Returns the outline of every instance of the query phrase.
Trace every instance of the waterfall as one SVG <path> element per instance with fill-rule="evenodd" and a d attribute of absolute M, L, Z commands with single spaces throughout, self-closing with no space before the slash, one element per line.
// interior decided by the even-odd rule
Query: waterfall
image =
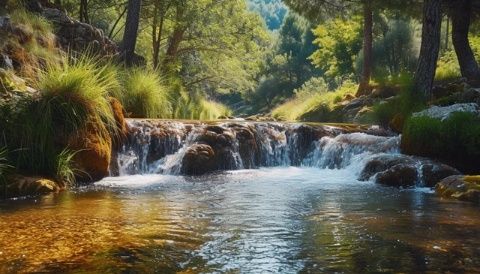
<path fill-rule="evenodd" d="M 148 174 L 186 174 L 193 175 L 218 170 L 231 170 L 281 166 L 304 166 L 334 169 L 342 169 L 355 164 L 368 157 L 382 153 L 399 154 L 399 137 L 394 135 L 377 136 L 384 131 L 370 129 L 360 129 L 356 132 L 332 126 L 295 124 L 268 122 L 229 122 L 209 123 L 151 120 L 129 120 L 128 125 L 130 129 L 128 140 L 118 153 L 117 158 L 119 175 Z M 366 134 L 372 132 L 378 135 Z"/>

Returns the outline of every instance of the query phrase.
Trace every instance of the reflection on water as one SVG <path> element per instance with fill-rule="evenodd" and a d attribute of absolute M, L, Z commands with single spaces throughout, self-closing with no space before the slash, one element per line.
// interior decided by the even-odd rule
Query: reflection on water
<path fill-rule="evenodd" d="M 126 272 L 243 273 L 393 272 L 475 272 L 480 268 L 480 212 L 477 207 L 464 203 L 438 200 L 431 192 L 393 189 L 356 181 L 348 170 L 324 170 L 305 168 L 277 168 L 231 172 L 196 178 L 168 176 L 136 176 L 106 179 L 95 186 L 72 192 L 32 199 L 0 202 L 0 273 L 45 271 L 50 272 L 87 272 L 120 273 Z"/>

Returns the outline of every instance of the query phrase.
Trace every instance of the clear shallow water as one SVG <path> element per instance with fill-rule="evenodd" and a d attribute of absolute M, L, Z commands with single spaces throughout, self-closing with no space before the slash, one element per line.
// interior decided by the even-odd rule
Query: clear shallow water
<path fill-rule="evenodd" d="M 358 182 L 352 169 L 334 170 L 311 168 L 273 168 L 268 169 L 233 171 L 195 178 L 163 175 L 136 176 L 108 178 L 91 187 L 41 198 L 0 202 L 0 273 L 23 271 L 127 273 L 133 272 L 186 273 L 304 273 L 337 272 L 353 273 L 368 272 L 480 272 L 480 212 L 478 207 L 461 202 L 440 200 L 430 190 L 402 190 L 379 186 L 369 182 Z"/>

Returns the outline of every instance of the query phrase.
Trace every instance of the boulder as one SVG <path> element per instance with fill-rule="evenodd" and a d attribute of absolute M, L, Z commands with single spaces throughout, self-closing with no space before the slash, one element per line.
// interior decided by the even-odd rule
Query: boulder
<path fill-rule="evenodd" d="M 432 161 L 426 161 L 421 168 L 423 183 L 424 186 L 429 187 L 433 187 L 441 180 L 450 176 L 462 174 L 456 169 L 447 165 L 439 163 Z"/>
<path fill-rule="evenodd" d="M 402 187 L 410 187 L 415 185 L 418 179 L 418 173 L 415 167 L 407 164 L 398 164 L 390 168 L 385 171 L 378 173 L 376 177 L 376 183 L 389 186 Z"/>
<path fill-rule="evenodd" d="M 213 149 L 209 145 L 203 144 L 194 144 L 188 148 L 186 152 L 182 161 L 182 174 L 191 175 L 200 175 L 216 170 L 216 164 L 215 153 Z"/>
<path fill-rule="evenodd" d="M 412 117 L 420 117 L 424 116 L 432 118 L 439 119 L 443 121 L 449 118 L 453 112 L 464 112 L 473 113 L 480 117 L 480 109 L 478 104 L 474 103 L 462 103 L 460 104 L 456 104 L 448 106 L 441 107 L 437 106 L 433 106 L 428 109 L 412 114 Z"/>
<path fill-rule="evenodd" d="M 51 180 L 39 177 L 30 177 L 19 175 L 14 175 L 7 178 L 7 190 L 6 197 L 16 197 L 25 196 L 38 195 L 58 192 L 63 189 L 64 189 L 64 185 Z"/>
<path fill-rule="evenodd" d="M 480 205 L 480 176 L 457 176 L 448 177 L 440 181 L 436 186 L 435 190 L 438 195 L 444 198 L 449 198 L 472 202 Z"/>

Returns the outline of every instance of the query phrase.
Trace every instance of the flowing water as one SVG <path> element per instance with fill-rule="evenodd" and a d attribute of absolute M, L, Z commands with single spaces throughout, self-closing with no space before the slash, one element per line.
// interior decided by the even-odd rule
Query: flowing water
<path fill-rule="evenodd" d="M 358 133 L 339 133 L 313 140 L 307 152 L 300 153 L 296 144 L 302 139 L 278 128 L 268 131 L 271 137 L 259 150 L 263 156 L 255 159 L 260 166 L 254 169 L 246 169 L 245 155 L 236 156 L 233 150 L 232 165 L 239 170 L 219 171 L 200 176 L 179 176 L 181 159 L 187 144 L 194 141 L 191 130 L 186 134 L 167 135 L 168 151 L 156 154 L 160 158 L 146 160 L 151 152 L 152 140 L 137 142 L 137 148 L 126 147 L 119 157 L 119 169 L 123 176 L 107 178 L 93 185 L 58 194 L 0 202 L 0 273 L 34 272 L 113 273 L 329 273 L 397 272 L 410 273 L 466 272 L 471 273 L 480 271 L 480 212 L 478 206 L 455 201 L 440 200 L 429 188 L 403 189 L 384 187 L 369 181 L 361 182 L 357 180 L 365 161 L 373 155 L 398 153 L 398 137 L 382 137 Z"/>

